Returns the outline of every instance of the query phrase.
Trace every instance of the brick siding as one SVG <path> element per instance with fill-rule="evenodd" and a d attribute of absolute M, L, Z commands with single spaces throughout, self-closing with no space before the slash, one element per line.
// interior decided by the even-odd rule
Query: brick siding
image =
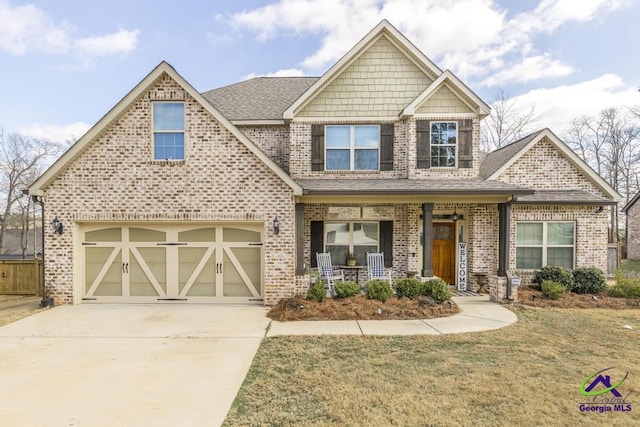
<path fill-rule="evenodd" d="M 107 221 L 118 223 L 134 221 L 181 222 L 251 221 L 264 223 L 264 288 L 265 304 L 270 305 L 293 292 L 294 280 L 294 260 L 291 254 L 295 241 L 294 203 L 292 190 L 227 130 L 215 120 L 171 79 L 164 75 L 117 119 L 70 164 L 45 191 L 45 222 L 50 223 L 55 215 L 66 225 L 63 235 L 48 234 L 46 242 L 46 282 L 49 294 L 58 303 L 73 303 L 74 263 L 82 259 L 74 250 L 74 239 L 78 239 L 78 222 Z M 153 101 L 170 99 L 185 101 L 185 161 L 161 162 L 152 160 L 151 105 Z M 280 235 L 274 236 L 271 221 L 277 215 L 281 224 Z"/>

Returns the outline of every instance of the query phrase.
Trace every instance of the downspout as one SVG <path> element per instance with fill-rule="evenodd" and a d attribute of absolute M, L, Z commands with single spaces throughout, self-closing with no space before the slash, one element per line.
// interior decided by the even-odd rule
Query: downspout
<path fill-rule="evenodd" d="M 39 204 L 41 207 L 41 242 L 42 264 L 42 274 L 41 278 L 42 286 L 42 293 L 43 297 L 40 303 L 41 307 L 53 306 L 53 298 L 48 297 L 47 288 L 45 282 L 45 213 L 44 198 L 41 196 L 35 196 L 35 195 L 31 197 L 35 204 Z M 35 247 L 34 250 L 35 253 Z"/>

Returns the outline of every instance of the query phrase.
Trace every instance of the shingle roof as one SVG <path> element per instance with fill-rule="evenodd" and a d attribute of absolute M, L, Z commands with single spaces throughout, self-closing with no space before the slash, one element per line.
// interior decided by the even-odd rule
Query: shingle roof
<path fill-rule="evenodd" d="M 415 195 L 420 194 L 429 195 L 444 194 L 449 195 L 453 194 L 460 195 L 495 195 L 532 194 L 533 190 L 511 184 L 494 181 L 487 181 L 478 179 L 468 180 L 421 180 L 399 179 L 375 179 L 299 179 L 295 181 L 303 188 L 304 194 L 323 195 L 354 195 L 358 194 L 367 195 Z"/>
<path fill-rule="evenodd" d="M 230 121 L 255 120 L 282 120 L 284 111 L 314 83 L 319 79 L 316 77 L 259 77 L 208 91 L 201 94 Z"/>
<path fill-rule="evenodd" d="M 542 132 L 546 129 L 542 129 L 526 136 L 519 140 L 505 146 L 488 154 L 480 166 L 480 177 L 486 179 L 490 177 L 506 163 L 510 159 L 516 155 L 521 150 L 525 147 Z"/>
<path fill-rule="evenodd" d="M 616 204 L 616 202 L 606 199 L 583 190 L 538 190 L 532 195 L 519 196 L 515 203 L 520 204 L 570 205 L 603 205 Z"/>

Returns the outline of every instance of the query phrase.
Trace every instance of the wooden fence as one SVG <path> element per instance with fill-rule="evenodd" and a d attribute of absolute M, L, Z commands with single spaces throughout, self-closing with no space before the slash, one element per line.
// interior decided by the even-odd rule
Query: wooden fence
<path fill-rule="evenodd" d="M 0 295 L 29 295 L 42 296 L 42 284 L 43 264 L 41 259 L 29 260 L 0 260 Z"/>

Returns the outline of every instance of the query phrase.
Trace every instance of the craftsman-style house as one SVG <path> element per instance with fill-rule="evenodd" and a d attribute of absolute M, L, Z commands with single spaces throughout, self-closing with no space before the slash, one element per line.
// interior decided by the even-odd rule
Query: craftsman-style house
<path fill-rule="evenodd" d="M 29 188 L 30 194 L 44 201 L 46 223 L 56 219 L 65 226 L 46 235 L 45 262 L 47 292 L 59 303 L 104 302 L 254 302 L 272 305 L 282 298 L 306 291 L 316 252 L 330 252 L 335 265 L 342 265 L 348 252 L 355 255 L 358 267 L 349 271 L 357 276 L 368 252 L 381 252 L 395 277 L 440 277 L 453 285 L 475 289 L 483 278 L 501 278 L 512 272 L 525 277 L 546 264 L 606 268 L 608 213 L 620 196 L 547 128 L 485 156 L 480 150 L 480 121 L 490 113 L 490 107 L 450 71 L 440 69 L 386 20 L 380 23 L 320 78 L 257 78 L 201 93 L 163 61 Z"/>

